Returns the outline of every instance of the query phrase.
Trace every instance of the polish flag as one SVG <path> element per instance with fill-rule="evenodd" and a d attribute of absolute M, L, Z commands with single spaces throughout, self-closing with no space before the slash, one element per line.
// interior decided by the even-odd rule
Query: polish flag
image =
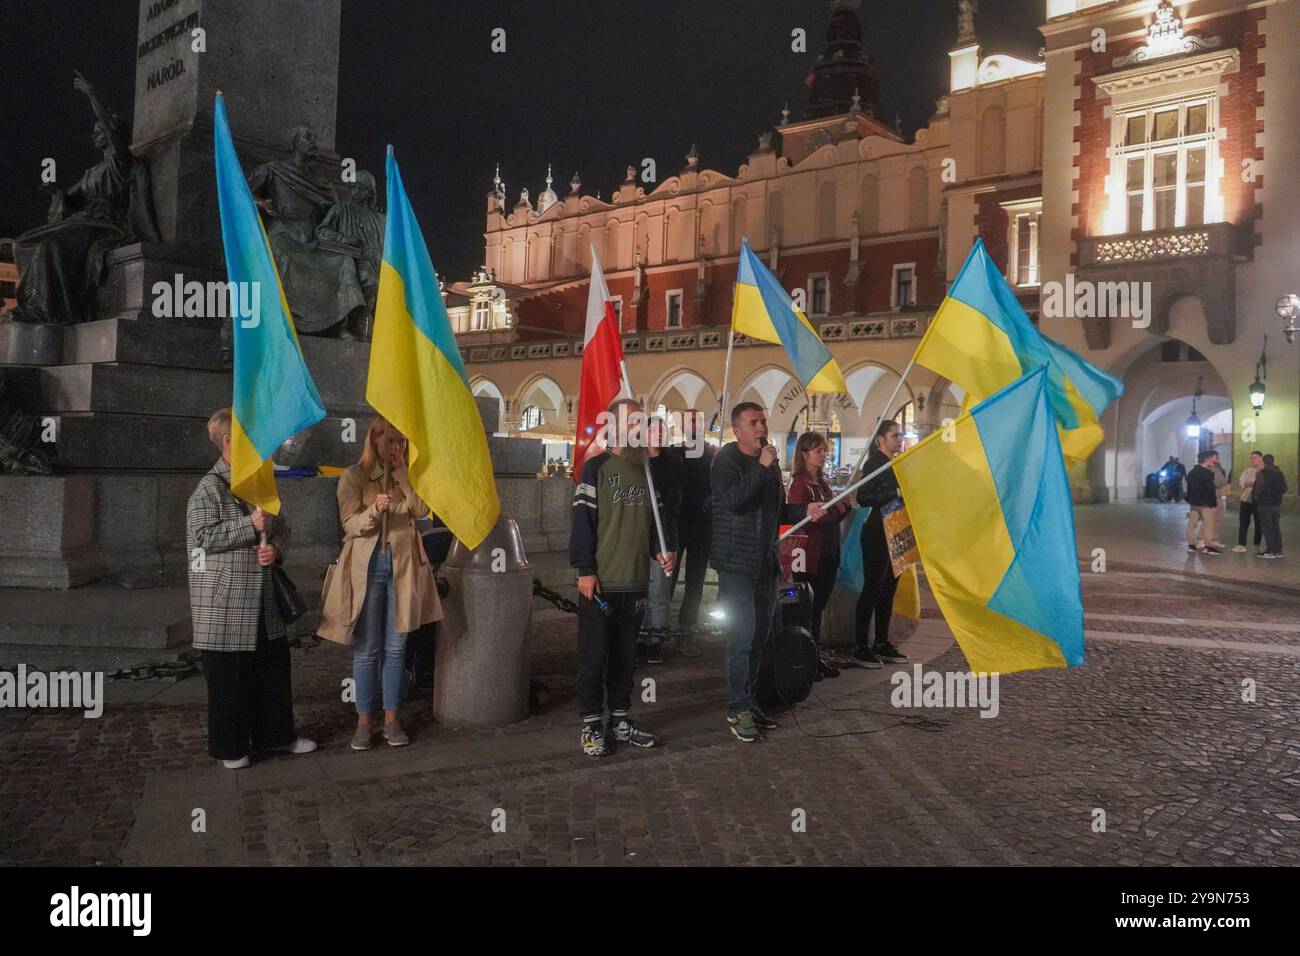
<path fill-rule="evenodd" d="M 593 245 L 592 250 L 592 266 L 581 369 L 576 441 L 573 468 L 573 480 L 578 483 L 586 460 L 605 451 L 600 439 L 599 417 L 619 395 L 622 389 L 621 371 L 623 360 L 620 332 L 614 306 Z"/>

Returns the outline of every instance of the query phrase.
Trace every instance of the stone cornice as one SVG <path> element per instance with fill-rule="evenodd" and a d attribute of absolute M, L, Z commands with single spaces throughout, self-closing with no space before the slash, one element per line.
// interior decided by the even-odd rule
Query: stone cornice
<path fill-rule="evenodd" d="M 1223 50 L 1170 60 L 1155 60 L 1144 62 L 1136 66 L 1095 76 L 1093 81 L 1103 93 L 1109 96 L 1155 88 L 1173 83 L 1216 76 L 1236 72 L 1240 65 L 1240 52 L 1236 47 Z"/>

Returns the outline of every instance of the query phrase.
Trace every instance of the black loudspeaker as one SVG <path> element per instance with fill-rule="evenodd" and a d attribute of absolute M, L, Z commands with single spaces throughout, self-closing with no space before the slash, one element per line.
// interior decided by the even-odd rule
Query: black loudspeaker
<path fill-rule="evenodd" d="M 776 710 L 805 700 L 811 691 L 817 675 L 818 654 L 811 632 L 801 623 L 782 624 L 764 648 L 755 687 L 755 697 L 760 707 L 766 710 Z M 812 600 L 811 588 L 805 584 L 784 585 L 780 592 L 781 619 L 802 621 L 809 619 Z"/>

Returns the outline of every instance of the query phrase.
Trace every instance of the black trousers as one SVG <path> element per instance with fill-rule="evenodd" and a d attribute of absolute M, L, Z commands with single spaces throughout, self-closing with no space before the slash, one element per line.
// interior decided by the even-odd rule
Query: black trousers
<path fill-rule="evenodd" d="M 612 612 L 608 616 L 594 599 L 578 597 L 578 623 L 579 665 L 577 684 L 579 715 L 586 723 L 596 723 L 603 717 L 606 701 L 612 717 L 624 716 L 630 711 L 636 652 L 636 639 L 645 607 L 646 592 L 622 592 L 600 595 Z"/>
<path fill-rule="evenodd" d="M 691 512 L 681 512 L 678 523 L 679 551 L 673 574 L 673 585 L 675 589 L 681 566 L 686 565 L 684 594 L 679 616 L 679 626 L 684 629 L 697 625 L 707 569 L 711 535 L 711 516 L 705 513 Z"/>
<path fill-rule="evenodd" d="M 1247 544 L 1247 535 L 1252 519 L 1254 520 L 1254 534 L 1253 541 L 1254 545 L 1258 550 L 1262 537 L 1262 528 L 1255 503 L 1251 502 L 1239 502 L 1239 539 L 1238 544 L 1243 547 Z"/>
<path fill-rule="evenodd" d="M 862 526 L 861 543 L 863 551 L 864 585 L 856 606 L 855 650 L 867 651 L 873 644 L 878 646 L 888 641 L 894 596 L 897 589 L 897 579 L 894 574 L 882 526 L 875 526 L 869 521 Z M 869 640 L 869 626 L 873 616 L 875 622 L 874 641 Z"/>
<path fill-rule="evenodd" d="M 261 622 L 255 650 L 235 652 L 202 651 L 202 664 L 207 684 L 209 753 L 212 758 L 236 761 L 254 751 L 267 750 L 292 743 L 296 736 L 292 708 L 290 653 L 287 639 L 267 640 L 265 626 Z"/>
<path fill-rule="evenodd" d="M 817 574 L 797 573 L 793 575 L 795 581 L 809 583 L 813 589 L 813 602 L 811 608 L 811 621 L 803 622 L 810 630 L 816 642 L 820 645 L 820 632 L 823 613 L 830 600 L 837 578 L 838 566 L 838 554 L 828 556 L 822 554 L 819 570 Z M 784 620 L 784 623 L 795 623 L 790 620 Z"/>

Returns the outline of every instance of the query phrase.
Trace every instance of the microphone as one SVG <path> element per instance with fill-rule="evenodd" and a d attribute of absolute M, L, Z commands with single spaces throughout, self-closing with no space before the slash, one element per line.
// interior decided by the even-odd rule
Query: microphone
<path fill-rule="evenodd" d="M 768 446 L 768 440 L 766 436 L 760 437 L 759 441 L 760 449 Z"/>

